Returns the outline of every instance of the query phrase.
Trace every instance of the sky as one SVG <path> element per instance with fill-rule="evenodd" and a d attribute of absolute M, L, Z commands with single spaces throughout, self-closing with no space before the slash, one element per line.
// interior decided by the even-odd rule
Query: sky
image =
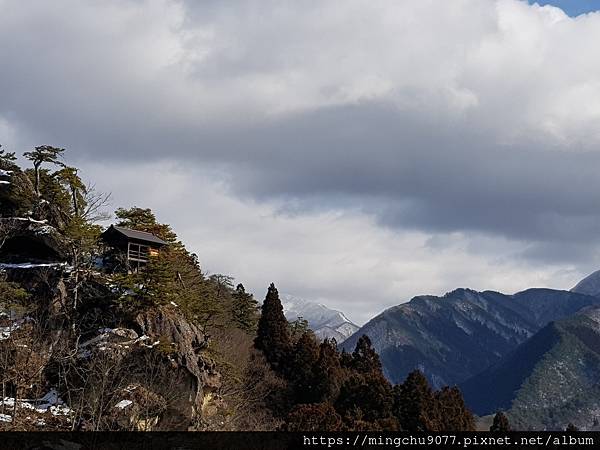
<path fill-rule="evenodd" d="M 600 0 L 538 0 L 537 3 L 541 5 L 552 5 L 560 8 L 570 16 L 576 16 L 587 13 L 600 10 Z M 530 3 L 536 3 L 536 1 L 530 1 Z"/>
<path fill-rule="evenodd" d="M 0 123 L 0 143 L 19 154 L 43 143 L 67 148 L 66 161 L 81 168 L 82 176 L 113 196 L 112 206 L 150 206 L 161 221 L 170 223 L 189 249 L 197 253 L 205 272 L 230 274 L 262 300 L 269 282 L 275 282 L 281 292 L 338 308 L 360 324 L 387 308 L 421 294 L 439 295 L 459 287 L 512 293 L 530 287 L 571 288 L 582 277 L 600 268 L 600 64 L 595 43 L 600 41 L 600 13 L 578 14 L 584 2 L 569 1 L 569 11 L 518 0 L 304 0 L 286 3 L 276 0 L 178 0 L 34 1 L 0 0 Z"/>

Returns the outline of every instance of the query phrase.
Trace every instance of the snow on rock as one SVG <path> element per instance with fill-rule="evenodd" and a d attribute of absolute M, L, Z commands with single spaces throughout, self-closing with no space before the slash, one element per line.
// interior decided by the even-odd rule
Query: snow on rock
<path fill-rule="evenodd" d="M 122 409 L 123 409 L 129 406 L 133 403 L 131 400 L 120 400 L 115 406 L 115 408 Z"/>
<path fill-rule="evenodd" d="M 40 399 L 38 400 L 41 402 L 56 405 L 54 404 L 62 403 L 62 401 L 59 397 L 58 393 L 53 387 L 49 392 Z"/>
<path fill-rule="evenodd" d="M 0 176 L 9 176 L 13 173 L 12 171 L 0 169 Z"/>
<path fill-rule="evenodd" d="M 0 414 L 0 422 L 5 422 L 9 423 L 12 422 L 12 416 L 5 414 Z"/>
<path fill-rule="evenodd" d="M 40 224 L 47 224 L 47 220 L 46 219 L 42 220 L 38 220 L 28 217 L 13 217 L 11 218 L 12 220 L 25 221 Z"/>
<path fill-rule="evenodd" d="M 159 343 L 158 341 L 151 345 L 146 344 L 150 337 L 143 335 L 138 337 L 138 333 L 132 329 L 120 328 L 100 328 L 96 336 L 80 344 L 79 347 L 78 357 L 85 358 L 92 356 L 92 349 L 94 348 L 100 351 L 112 350 L 120 352 L 129 349 L 135 345 L 151 348 Z"/>
<path fill-rule="evenodd" d="M 0 184 L 6 185 L 11 184 L 9 181 L 0 180 Z"/>
<path fill-rule="evenodd" d="M 69 268 L 68 264 L 63 262 L 59 263 L 37 263 L 27 262 L 25 263 L 0 263 L 0 269 L 28 269 L 46 267 L 60 267 Z"/>

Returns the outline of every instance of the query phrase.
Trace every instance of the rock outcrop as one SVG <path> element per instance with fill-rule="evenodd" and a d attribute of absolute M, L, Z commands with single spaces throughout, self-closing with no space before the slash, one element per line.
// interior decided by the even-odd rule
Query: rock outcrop
<path fill-rule="evenodd" d="M 53 227 L 44 222 L 26 218 L 12 218 L 0 218 L 0 263 L 7 268 L 28 268 L 53 265 L 58 265 L 67 263 L 69 259 L 69 250 L 65 238 Z"/>
<path fill-rule="evenodd" d="M 187 320 L 176 306 L 162 306 L 144 312 L 138 315 L 135 320 L 143 335 L 149 336 L 152 343 L 160 343 L 161 347 L 168 355 L 173 364 L 173 368 L 186 383 L 181 387 L 188 392 L 189 405 L 179 405 L 188 410 L 191 418 L 198 418 L 201 412 L 204 396 L 220 387 L 221 379 L 214 362 L 201 353 L 207 348 L 208 340 L 205 334 L 195 325 Z"/>

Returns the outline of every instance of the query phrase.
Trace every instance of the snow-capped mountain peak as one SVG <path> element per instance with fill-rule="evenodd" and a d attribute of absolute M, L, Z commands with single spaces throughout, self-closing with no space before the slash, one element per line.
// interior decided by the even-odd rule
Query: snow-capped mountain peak
<path fill-rule="evenodd" d="M 338 343 L 342 342 L 360 328 L 350 321 L 343 312 L 331 309 L 322 304 L 308 301 L 300 298 L 289 295 L 282 295 L 281 299 L 284 310 L 284 314 L 289 321 L 293 321 L 300 317 L 308 321 L 308 325 L 315 333 L 317 337 L 321 339 L 330 338 L 335 338 Z"/>

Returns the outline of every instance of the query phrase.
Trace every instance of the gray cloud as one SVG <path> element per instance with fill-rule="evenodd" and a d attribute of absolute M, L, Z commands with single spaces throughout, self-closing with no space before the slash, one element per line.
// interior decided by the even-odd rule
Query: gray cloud
<path fill-rule="evenodd" d="M 270 207 L 269 212 L 299 221 L 334 211 L 375 219 L 364 233 L 424 233 L 437 248 L 454 249 L 456 232 L 462 235 L 458 259 L 486 257 L 508 271 L 506 261 L 533 274 L 548 266 L 545 277 L 563 263 L 573 278 L 595 266 L 600 245 L 600 180 L 595 171 L 600 164 L 600 84 L 600 66 L 592 43 L 600 39 L 600 14 L 569 18 L 557 8 L 532 6 L 516 0 L 407 1 L 403 2 L 349 0 L 342 2 L 186 1 L 32 2 L 0 0 L 0 41 L 10 43 L 0 47 L 0 131 L 5 132 L 4 142 L 21 149 L 47 142 L 69 148 L 71 158 L 88 168 L 111 164 L 127 167 L 161 162 L 190 176 L 192 167 L 218 174 L 230 198 Z M 423 281 L 432 286 L 448 286 L 459 281 L 431 265 L 438 281 Z M 412 291 L 388 289 L 379 300 Z M 194 201 L 195 195 L 185 191 L 179 203 Z M 183 220 L 179 225 L 193 235 L 193 230 Z M 138 203 L 151 202 L 141 191 Z"/>

